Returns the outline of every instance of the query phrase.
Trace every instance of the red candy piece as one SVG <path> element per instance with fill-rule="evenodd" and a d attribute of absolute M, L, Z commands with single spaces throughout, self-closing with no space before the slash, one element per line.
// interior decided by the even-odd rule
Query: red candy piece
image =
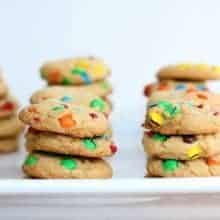
<path fill-rule="evenodd" d="M 90 113 L 88 114 L 92 117 L 91 118 L 95 119 L 93 118 L 98 118 L 98 115 L 95 113 Z"/>
<path fill-rule="evenodd" d="M 152 92 L 153 86 L 152 84 L 148 84 L 150 85 L 146 85 L 144 88 L 144 96 L 149 97 L 150 96 Z"/>
<path fill-rule="evenodd" d="M 13 110 L 15 106 L 14 103 L 10 102 L 7 102 L 3 104 L 0 108 L 1 110 L 8 111 L 12 111 Z"/>
<path fill-rule="evenodd" d="M 154 132 L 152 131 L 145 131 L 145 135 L 150 136 L 148 137 L 152 137 L 154 134 Z"/>
<path fill-rule="evenodd" d="M 114 144 L 113 144 L 110 146 L 112 153 L 116 153 L 117 151 L 118 150 L 116 145 Z"/>

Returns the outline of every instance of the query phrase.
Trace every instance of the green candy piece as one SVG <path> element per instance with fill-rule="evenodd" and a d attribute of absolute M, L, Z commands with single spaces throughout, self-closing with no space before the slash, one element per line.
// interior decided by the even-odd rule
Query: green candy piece
<path fill-rule="evenodd" d="M 28 166 L 32 166 L 36 165 L 39 159 L 37 157 L 33 155 L 28 155 L 24 163 L 24 165 Z"/>
<path fill-rule="evenodd" d="M 152 140 L 160 141 L 161 142 L 165 142 L 169 137 L 165 135 L 159 133 L 155 133 L 157 134 L 154 134 L 152 138 L 154 139 Z"/>
<path fill-rule="evenodd" d="M 87 72 L 83 69 L 78 67 L 79 68 L 75 68 L 70 72 L 73 74 L 77 74 L 82 75 L 80 74 L 84 74 Z"/>
<path fill-rule="evenodd" d="M 161 101 L 157 104 L 159 108 L 163 109 L 166 116 L 172 118 L 176 116 L 177 114 L 181 112 L 179 105 L 175 105 L 169 102 L 165 101 Z"/>
<path fill-rule="evenodd" d="M 109 90 L 109 84 L 107 82 L 103 82 L 101 85 L 101 87 L 107 90 L 108 88 Z"/>
<path fill-rule="evenodd" d="M 69 158 L 65 158 L 60 161 L 60 165 L 64 167 L 65 169 L 69 170 L 73 170 L 77 168 L 77 162 L 73 159 Z"/>
<path fill-rule="evenodd" d="M 95 150 L 97 146 L 96 145 L 95 141 L 93 139 L 87 138 L 83 140 L 83 143 L 87 149 L 91 150 Z"/>
<path fill-rule="evenodd" d="M 91 107 L 100 111 L 103 111 L 105 108 L 105 103 L 101 98 L 97 98 L 93 100 L 90 102 L 90 107 Z"/>
<path fill-rule="evenodd" d="M 51 109 L 54 111 L 63 111 L 64 110 L 64 106 L 56 106 Z"/>
<path fill-rule="evenodd" d="M 66 78 L 63 78 L 62 84 L 65 85 L 71 85 L 72 83 L 70 79 L 69 81 L 69 79 L 65 77 Z"/>
<path fill-rule="evenodd" d="M 166 172 L 172 172 L 176 170 L 179 166 L 180 164 L 178 160 L 172 159 L 166 159 L 168 160 L 163 160 L 162 164 L 163 168 Z"/>

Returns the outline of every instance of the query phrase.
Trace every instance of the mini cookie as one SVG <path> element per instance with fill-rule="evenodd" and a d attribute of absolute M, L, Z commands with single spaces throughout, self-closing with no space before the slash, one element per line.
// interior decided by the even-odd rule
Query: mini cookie
<path fill-rule="evenodd" d="M 165 177 L 203 177 L 216 176 L 220 176 L 220 162 L 219 158 L 209 158 L 208 160 L 204 159 L 198 159 L 190 161 L 183 161 L 172 159 L 161 160 L 159 159 L 149 159 L 148 162 L 147 168 L 148 172 L 148 176 Z"/>
<path fill-rule="evenodd" d="M 107 77 L 110 73 L 110 69 L 109 68 L 103 61 L 103 60 L 93 57 L 77 57 L 79 58 L 74 58 L 52 61 L 47 63 L 42 66 L 40 70 L 42 77 L 43 78 L 47 80 L 49 84 L 56 85 L 69 85 L 90 84 L 96 81 L 102 80 Z"/>
<path fill-rule="evenodd" d="M 216 155 L 220 154 L 220 133 L 213 134 L 207 135 L 190 135 L 174 136 L 170 136 L 150 131 L 149 132 L 145 132 L 143 140 L 144 147 L 146 154 L 150 157 L 154 157 L 164 159 L 192 160 L 195 159 L 212 157 Z"/>
<path fill-rule="evenodd" d="M 95 157 L 99 158 L 103 157 L 112 156 L 117 151 L 117 147 L 113 143 L 111 136 L 107 133 L 100 137 L 90 138 L 85 138 L 81 139 L 68 136 L 61 135 L 48 132 L 41 132 L 31 129 L 30 128 L 26 136 L 26 146 L 29 152 L 38 150 L 40 151 L 56 153 L 68 155 L 72 155 L 88 157 Z"/>
<path fill-rule="evenodd" d="M 8 92 L 8 88 L 6 84 L 1 78 L 1 75 L 0 77 L 0 98 L 2 98 L 6 96 L 7 96 Z"/>
<path fill-rule="evenodd" d="M 17 135 L 16 137 L 6 138 L 1 138 L 0 141 L 0 153 L 8 153 L 17 151 L 19 142 Z"/>
<path fill-rule="evenodd" d="M 165 79 L 184 80 L 200 81 L 209 80 L 213 80 L 220 79 L 220 67 L 218 66 L 213 66 L 205 64 L 200 64 L 182 63 L 184 64 L 170 65 L 164 67 L 159 70 L 157 75 L 160 81 L 161 80 Z"/>
<path fill-rule="evenodd" d="M 103 179 L 112 177 L 112 170 L 108 163 L 101 159 L 93 159 L 81 158 L 69 156 L 63 156 L 52 154 L 40 153 L 33 152 L 28 155 L 24 163 L 23 168 L 24 173 L 28 176 L 36 178 L 49 179 L 94 179 L 98 178 Z"/>
<path fill-rule="evenodd" d="M 3 118 L 11 116 L 17 112 L 18 108 L 18 104 L 16 100 L 14 99 L 16 98 L 11 97 L 7 97 L 3 99 L 0 99 L 0 118 Z"/>
<path fill-rule="evenodd" d="M 90 107 L 98 111 L 100 111 L 106 114 L 107 115 L 109 115 L 111 111 L 111 106 L 100 97 L 87 93 L 82 93 L 82 92 L 78 90 L 72 91 L 70 92 L 68 88 L 62 87 L 64 88 L 58 87 L 51 87 L 35 92 L 31 98 L 31 104 L 35 104 L 39 103 L 48 99 L 54 98 L 58 99 L 63 102 L 76 104 L 83 105 Z"/>
<path fill-rule="evenodd" d="M 40 131 L 46 131 L 58 133 L 80 138 L 87 137 L 101 136 L 106 132 L 109 126 L 106 118 L 103 113 L 95 111 L 96 110 L 86 107 L 59 101 L 55 99 L 50 99 L 45 101 L 38 104 L 33 104 L 21 111 L 19 115 L 20 119 L 25 123 L 29 125 L 33 128 Z"/>
<path fill-rule="evenodd" d="M 178 91 L 207 91 L 208 89 L 204 81 L 199 82 L 195 81 L 196 82 L 190 81 L 180 81 L 168 80 L 164 80 L 157 83 L 152 83 L 145 86 L 144 90 L 144 94 L 147 98 L 148 97 L 152 95 L 152 93 L 159 91 L 173 91 L 171 90 Z"/>
<path fill-rule="evenodd" d="M 189 101 L 178 101 L 170 99 L 168 100 L 163 100 L 152 103 L 151 101 L 150 103 L 147 114 L 145 123 L 145 127 L 159 133 L 164 134 L 181 134 L 185 135 L 192 134 L 205 134 L 216 133 L 220 131 L 220 116 L 219 112 L 220 106 L 213 106 L 206 103 L 199 105 L 195 102 Z"/>
<path fill-rule="evenodd" d="M 19 120 L 17 116 L 16 115 L 9 118 L 1 119 L 0 122 L 0 138 L 11 137 L 13 137 L 17 135 L 23 130 L 23 126 L 21 122 Z"/>

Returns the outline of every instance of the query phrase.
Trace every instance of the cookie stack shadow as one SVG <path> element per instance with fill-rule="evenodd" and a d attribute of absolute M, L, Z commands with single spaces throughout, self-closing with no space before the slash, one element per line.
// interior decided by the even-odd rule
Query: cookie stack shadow
<path fill-rule="evenodd" d="M 156 91 L 151 92 L 148 102 L 146 117 L 144 125 L 145 130 L 143 139 L 143 143 L 147 158 L 147 176 L 152 177 L 197 177 L 220 176 L 220 99 L 220 95 L 199 89 L 187 89 L 182 91 L 178 91 L 174 87 L 161 91 Z M 183 80 L 184 84 L 188 80 L 197 80 L 202 79 L 207 80 L 220 79 L 220 73 L 217 67 L 214 68 L 207 65 L 186 65 L 180 68 L 179 65 L 166 70 L 166 78 L 173 80 L 174 77 Z M 178 70 L 184 67 L 185 75 L 181 75 L 181 71 Z M 164 69 L 162 69 L 158 75 L 161 76 Z M 189 85 L 183 85 L 187 88 Z M 192 68 L 194 73 L 192 76 Z M 210 67 L 208 72 L 207 67 Z"/>
<path fill-rule="evenodd" d="M 49 86 L 34 93 L 31 98 L 32 105 L 23 110 L 20 114 L 20 119 L 30 127 L 26 135 L 26 147 L 29 154 L 24 162 L 23 169 L 28 176 L 38 178 L 112 178 L 112 167 L 102 158 L 112 156 L 117 152 L 117 148 L 112 139 L 112 130 L 110 126 L 109 117 L 112 110 L 112 105 L 107 96 L 112 92 L 110 84 L 106 81 L 106 77 L 110 74 L 110 70 L 102 60 L 92 57 L 80 58 L 75 58 L 48 62 L 41 67 L 41 74 L 43 78 L 47 80 Z"/>
<path fill-rule="evenodd" d="M 10 93 L 8 89 L 8 87 L 1 74 L 0 77 L 0 153 L 8 153 L 12 152 L 17 151 L 19 144 L 19 136 L 23 129 L 23 125 L 21 123 L 18 119 L 17 113 L 19 106 L 18 102 Z"/>

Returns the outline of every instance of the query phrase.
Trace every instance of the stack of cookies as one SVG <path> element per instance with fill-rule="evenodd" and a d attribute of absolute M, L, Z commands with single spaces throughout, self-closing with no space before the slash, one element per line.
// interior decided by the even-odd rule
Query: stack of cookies
<path fill-rule="evenodd" d="M 42 78 L 46 80 L 49 86 L 54 86 L 48 91 L 52 91 L 52 88 L 56 88 L 56 91 L 60 91 L 63 92 L 64 88 L 67 88 L 66 91 L 69 94 L 73 93 L 78 90 L 81 94 L 93 94 L 104 99 L 104 100 L 108 101 L 107 96 L 112 92 L 112 88 L 110 84 L 106 79 L 110 74 L 110 69 L 101 59 L 90 56 L 91 57 L 79 57 L 60 60 L 53 61 L 46 63 L 42 66 L 40 70 Z"/>
<path fill-rule="evenodd" d="M 39 178 L 107 178 L 112 178 L 112 170 L 109 164 L 101 158 L 111 156 L 116 152 L 116 148 L 112 141 L 111 134 L 108 121 L 103 113 L 92 108 L 77 104 L 69 103 L 68 100 L 53 99 L 49 99 L 39 102 L 41 103 L 31 105 L 20 112 L 19 116 L 22 121 L 30 127 L 26 135 L 26 146 L 29 153 L 24 163 L 23 168 L 24 172 L 30 177 Z"/>
<path fill-rule="evenodd" d="M 19 135 L 23 129 L 23 127 L 21 123 L 18 119 L 17 113 L 18 107 L 18 103 L 16 99 L 9 94 L 8 88 L 4 80 L 0 74 L 0 153 L 7 153 L 16 151 L 18 149 L 19 141 Z"/>
<path fill-rule="evenodd" d="M 159 70 L 157 74 L 158 83 L 153 83 L 146 86 L 144 91 L 146 96 L 150 97 L 149 99 L 145 123 L 145 132 L 143 140 L 144 148 L 148 158 L 147 166 L 148 176 L 165 177 L 181 177 L 204 176 L 216 176 L 220 175 L 220 150 L 219 146 L 220 140 L 220 95 L 207 92 L 206 80 L 220 80 L 220 68 L 216 66 L 211 66 L 204 64 L 180 64 L 176 65 L 170 65 Z"/>
<path fill-rule="evenodd" d="M 207 88 L 206 81 L 209 80 L 215 80 L 220 79 L 220 67 L 218 66 L 212 66 L 205 64 L 197 64 L 183 63 L 185 64 L 169 65 L 160 69 L 157 74 L 158 82 L 156 83 L 151 83 L 145 86 L 144 92 L 145 96 L 150 97 L 153 92 L 158 91 L 171 91 L 169 90 L 178 91 L 204 91 L 208 90 Z"/>
<path fill-rule="evenodd" d="M 171 92 L 159 93 L 155 92 L 149 99 L 148 108 L 146 116 L 145 127 L 146 131 L 143 140 L 144 147 L 148 157 L 147 168 L 148 176 L 159 177 L 189 177 L 220 176 L 220 100 L 220 95 L 215 94 L 203 91 L 197 91 L 185 92 L 187 91 L 177 93 Z"/>

